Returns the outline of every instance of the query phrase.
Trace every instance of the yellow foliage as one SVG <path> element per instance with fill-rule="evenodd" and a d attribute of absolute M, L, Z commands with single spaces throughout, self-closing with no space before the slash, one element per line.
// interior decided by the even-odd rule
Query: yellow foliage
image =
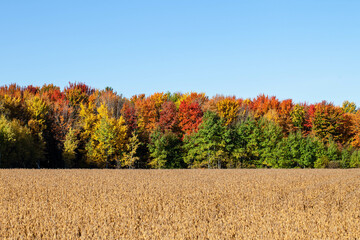
<path fill-rule="evenodd" d="M 264 115 L 264 119 L 265 118 L 276 123 L 279 123 L 279 116 L 276 110 L 275 109 L 271 109 Z"/>
<path fill-rule="evenodd" d="M 191 93 L 186 93 L 181 95 L 181 96 L 175 103 L 175 104 L 178 109 L 182 101 L 190 102 L 197 101 L 200 106 L 205 103 L 208 99 L 205 94 L 206 93 L 202 93 L 190 92 Z"/>
<path fill-rule="evenodd" d="M 95 120 L 93 124 L 93 128 L 90 132 L 90 139 L 87 145 L 86 149 L 87 151 L 88 161 L 96 163 L 99 167 L 109 166 L 110 163 L 114 161 L 120 162 L 125 146 L 127 131 L 127 127 L 124 120 L 122 116 L 118 119 L 111 117 L 111 114 L 105 104 L 102 103 L 98 109 L 97 108 L 98 115 L 95 116 Z"/>
<path fill-rule="evenodd" d="M 82 139 L 85 141 L 90 138 L 91 135 L 93 131 L 94 126 L 97 120 L 97 116 L 95 114 L 95 106 L 93 102 L 91 101 L 89 101 L 89 102 L 87 105 L 82 103 L 80 105 L 80 111 L 79 115 L 81 119 L 80 122 L 81 127 L 82 125 L 83 130 L 81 136 L 82 134 Z"/>
<path fill-rule="evenodd" d="M 153 94 L 149 97 L 151 102 L 153 103 L 155 108 L 159 110 L 164 102 L 167 101 L 168 95 L 163 93 L 163 92 L 159 93 L 155 93 Z"/>
<path fill-rule="evenodd" d="M 37 96 L 27 99 L 26 102 L 27 108 L 31 116 L 31 120 L 29 120 L 28 124 L 31 130 L 35 133 L 39 133 L 46 129 L 45 121 L 48 114 L 48 107 L 45 102 Z"/>
<path fill-rule="evenodd" d="M 239 103 L 235 99 L 229 98 L 225 98 L 225 99 L 218 101 L 217 104 L 216 103 L 218 113 L 221 118 L 225 119 L 225 125 L 228 125 L 232 123 L 237 117 L 239 113 L 240 107 Z"/>

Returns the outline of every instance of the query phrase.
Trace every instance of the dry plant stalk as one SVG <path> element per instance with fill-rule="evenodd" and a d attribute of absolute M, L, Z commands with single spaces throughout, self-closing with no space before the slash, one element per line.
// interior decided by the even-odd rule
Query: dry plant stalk
<path fill-rule="evenodd" d="M 0 239 L 356 239 L 360 238 L 360 170 L 305 170 L 290 170 L 0 170 Z"/>

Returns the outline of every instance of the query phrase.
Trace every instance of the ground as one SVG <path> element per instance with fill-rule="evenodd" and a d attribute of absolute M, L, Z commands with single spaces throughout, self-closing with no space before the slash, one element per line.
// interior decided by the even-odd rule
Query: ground
<path fill-rule="evenodd" d="M 15 170 L 0 170 L 0 239 L 7 239 L 197 239 L 351 239 L 360 238 L 360 170 L 301 169 L 279 170 L 265 169 L 237 170 Z"/>

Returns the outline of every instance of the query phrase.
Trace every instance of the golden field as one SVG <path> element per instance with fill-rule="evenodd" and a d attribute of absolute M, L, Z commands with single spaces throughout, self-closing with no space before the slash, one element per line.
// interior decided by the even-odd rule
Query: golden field
<path fill-rule="evenodd" d="M 310 169 L 274 170 L 262 169 L 260 170 L 0 170 L 0 239 L 360 239 L 360 170 L 316 170 Z"/>

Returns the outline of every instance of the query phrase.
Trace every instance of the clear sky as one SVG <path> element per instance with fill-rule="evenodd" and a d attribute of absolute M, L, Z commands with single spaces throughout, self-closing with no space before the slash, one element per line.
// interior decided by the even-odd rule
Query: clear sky
<path fill-rule="evenodd" d="M 84 82 L 93 87 L 102 89 L 108 86 L 127 97 L 141 93 L 149 94 L 163 91 L 180 92 L 197 91 L 212 96 L 216 94 L 233 95 L 252 98 L 261 93 L 275 95 L 280 99 L 292 98 L 297 102 L 316 102 L 327 100 L 339 105 L 346 99 L 360 105 L 360 1 L 356 0 L 261 0 L 214 1 L 210 0 L 156 0 L 78 1 L 74 0 L 50 1 L 20 1 L 0 1 L 0 85 L 16 83 L 22 86 L 31 84 L 41 86 L 45 83 L 53 83 L 63 88 L 69 82 Z"/>

